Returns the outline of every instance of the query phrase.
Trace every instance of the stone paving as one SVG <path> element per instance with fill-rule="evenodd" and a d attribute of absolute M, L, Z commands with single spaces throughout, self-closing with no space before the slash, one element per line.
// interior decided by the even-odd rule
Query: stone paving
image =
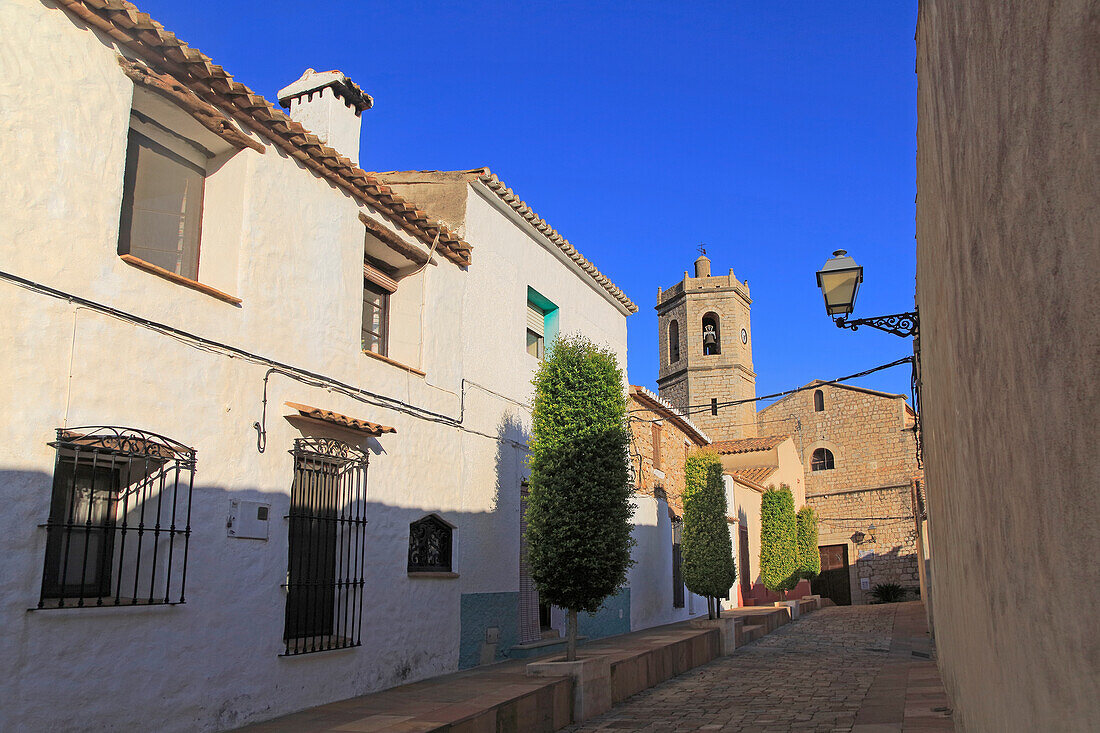
<path fill-rule="evenodd" d="M 632 697 L 603 716 L 564 729 L 573 733 L 616 730 L 659 731 L 850 731 L 854 733 L 885 733 L 897 731 L 954 731 L 950 712 L 926 633 L 923 605 L 914 603 L 826 608 L 781 628 L 757 642 Z"/>

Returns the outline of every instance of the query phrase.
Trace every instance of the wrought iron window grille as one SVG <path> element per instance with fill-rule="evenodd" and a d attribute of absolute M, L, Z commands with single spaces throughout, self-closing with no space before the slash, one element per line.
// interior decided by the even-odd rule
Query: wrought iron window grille
<path fill-rule="evenodd" d="M 294 460 L 294 474 L 289 515 L 288 567 L 284 631 L 284 657 L 361 646 L 366 545 L 366 489 L 368 452 L 336 440 L 317 438 L 298 438 L 290 452 Z"/>
<path fill-rule="evenodd" d="M 453 529 L 450 525 L 436 515 L 432 514 L 410 524 L 407 571 L 411 573 L 420 572 L 452 572 L 452 551 Z"/>
<path fill-rule="evenodd" d="M 56 439 L 48 444 L 57 449 L 49 516 L 44 528 L 47 534 L 45 561 L 38 609 L 184 604 L 192 501 L 196 451 L 161 435 L 112 425 L 56 429 Z"/>

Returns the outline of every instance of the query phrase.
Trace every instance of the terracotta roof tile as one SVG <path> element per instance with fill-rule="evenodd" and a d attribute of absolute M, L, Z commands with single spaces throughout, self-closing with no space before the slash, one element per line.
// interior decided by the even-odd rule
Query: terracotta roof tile
<path fill-rule="evenodd" d="M 786 440 L 789 436 L 769 436 L 765 437 L 748 438 L 714 443 L 711 447 L 720 454 L 733 454 L 771 450 Z"/>
<path fill-rule="evenodd" d="M 343 189 L 360 202 L 380 209 L 396 223 L 429 247 L 438 235 L 437 251 L 460 266 L 470 265 L 470 245 L 440 222 L 409 214 L 418 208 L 333 150 L 321 144 L 317 137 L 270 102 L 233 78 L 207 56 L 189 46 L 131 3 L 121 0 L 57 0 L 60 6 L 139 56 L 157 70 L 168 73 L 206 102 L 219 108 L 251 131 L 262 136 L 321 176 Z"/>
<path fill-rule="evenodd" d="M 757 467 L 734 471 L 730 474 L 735 478 L 752 482 L 761 485 L 777 470 L 777 467 Z"/>
<path fill-rule="evenodd" d="M 361 432 L 377 437 L 386 433 L 397 433 L 396 428 L 350 417 L 330 411 L 294 402 L 284 402 L 286 406 L 298 411 L 300 415 Z"/>

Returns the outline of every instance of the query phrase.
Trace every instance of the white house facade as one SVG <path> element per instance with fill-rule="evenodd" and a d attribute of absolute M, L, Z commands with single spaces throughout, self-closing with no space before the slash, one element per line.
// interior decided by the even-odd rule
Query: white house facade
<path fill-rule="evenodd" d="M 13 0 L 0 6 L 6 62 L 0 101 L 10 133 L 0 137 L 0 216 L 7 230 L 0 260 L 0 305 L 10 325 L 0 347 L 5 418 L 0 425 L 0 574 L 1 730 L 221 730 L 473 665 L 536 652 L 548 624 L 521 569 L 521 514 L 533 371 L 555 332 L 580 332 L 626 359 L 626 317 L 637 307 L 487 170 L 460 179 L 461 220 L 357 165 L 359 122 L 374 101 L 340 72 L 309 72 L 278 94 L 290 117 L 126 2 Z M 587 621 L 590 637 L 631 629 L 629 590 Z"/>

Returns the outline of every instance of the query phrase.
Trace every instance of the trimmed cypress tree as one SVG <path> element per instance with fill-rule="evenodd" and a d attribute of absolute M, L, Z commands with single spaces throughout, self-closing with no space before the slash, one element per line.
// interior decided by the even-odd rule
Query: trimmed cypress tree
<path fill-rule="evenodd" d="M 762 581 L 767 589 L 780 594 L 781 598 L 786 599 L 786 592 L 794 587 L 799 579 L 798 569 L 796 520 L 793 496 L 788 486 L 784 484 L 778 490 L 771 486 L 763 495 L 761 501 L 761 538 L 760 565 Z"/>
<path fill-rule="evenodd" d="M 732 553 L 732 545 L 727 522 L 727 505 L 723 481 L 721 460 L 716 453 L 709 451 L 695 451 L 688 456 L 685 462 L 684 512 L 682 534 L 682 563 L 684 583 L 691 592 L 708 597 L 708 618 L 715 618 L 715 607 L 720 617 L 720 607 L 714 600 L 725 596 L 736 579 L 736 567 Z"/>
<path fill-rule="evenodd" d="M 817 515 L 814 509 L 808 506 L 804 506 L 796 512 L 797 532 L 797 554 L 800 577 L 809 580 L 815 578 L 820 572 L 820 555 L 818 547 Z"/>
<path fill-rule="evenodd" d="M 614 354 L 579 335 L 559 338 L 534 377 L 533 440 L 530 450 L 530 479 L 526 518 L 529 569 L 542 601 L 568 609 L 567 661 L 576 659 L 577 612 L 597 612 L 605 599 L 623 588 L 631 561 L 632 536 L 628 451 L 629 437 L 623 376 Z"/>

